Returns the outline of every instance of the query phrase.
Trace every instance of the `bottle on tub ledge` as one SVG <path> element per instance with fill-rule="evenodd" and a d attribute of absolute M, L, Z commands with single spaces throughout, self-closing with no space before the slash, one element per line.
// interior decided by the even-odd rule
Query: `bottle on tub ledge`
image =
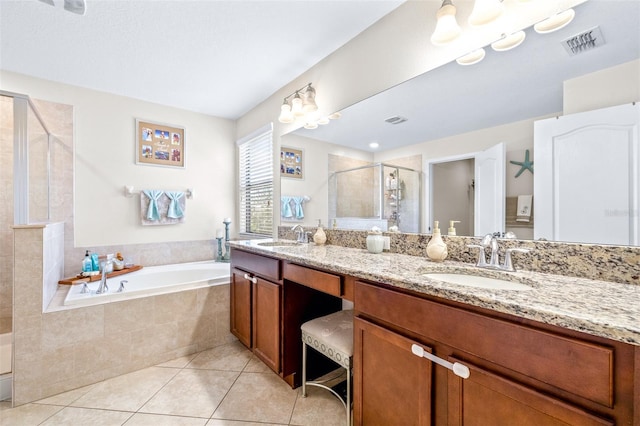
<path fill-rule="evenodd" d="M 324 245 L 327 239 L 326 234 L 321 223 L 321 221 L 319 218 L 318 222 L 318 226 L 316 231 L 314 235 L 313 236 L 314 243 L 318 245 Z"/>
<path fill-rule="evenodd" d="M 428 242 L 426 251 L 428 258 L 436 262 L 441 262 L 446 258 L 448 253 L 446 245 L 442 239 L 441 234 L 439 227 L 439 221 L 434 221 L 434 228 L 431 239 Z"/>

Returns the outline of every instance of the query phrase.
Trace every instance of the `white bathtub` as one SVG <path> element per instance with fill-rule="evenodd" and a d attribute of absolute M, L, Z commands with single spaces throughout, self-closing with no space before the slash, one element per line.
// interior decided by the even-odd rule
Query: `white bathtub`
<path fill-rule="evenodd" d="M 147 267 L 137 271 L 107 279 L 108 293 L 96 294 L 100 281 L 88 283 L 89 293 L 81 293 L 83 287 L 81 284 L 71 286 L 64 301 L 64 306 L 76 306 L 91 305 L 126 299 L 162 294 L 203 287 L 228 284 L 230 279 L 230 263 L 217 263 L 213 261 L 199 262 Z M 125 291 L 117 292 L 122 281 L 127 281 L 124 283 Z"/>
<path fill-rule="evenodd" d="M 11 372 L 12 340 L 12 333 L 0 334 L 0 401 L 6 400 L 11 398 L 12 376 Z"/>

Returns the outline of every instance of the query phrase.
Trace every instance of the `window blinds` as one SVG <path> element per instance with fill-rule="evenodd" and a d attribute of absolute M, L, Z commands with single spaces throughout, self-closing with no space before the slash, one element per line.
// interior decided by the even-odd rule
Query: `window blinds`
<path fill-rule="evenodd" d="M 272 129 L 269 124 L 268 129 L 262 129 L 256 135 L 239 142 L 239 184 L 240 234 L 272 235 L 273 229 L 273 166 Z"/>

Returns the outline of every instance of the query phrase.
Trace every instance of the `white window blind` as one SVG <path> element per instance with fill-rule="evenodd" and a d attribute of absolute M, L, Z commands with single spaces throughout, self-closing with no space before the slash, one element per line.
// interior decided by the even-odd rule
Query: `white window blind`
<path fill-rule="evenodd" d="M 272 126 L 270 125 L 265 128 L 261 129 L 249 137 L 239 141 L 239 182 L 240 234 L 271 236 L 273 231 L 273 167 Z"/>

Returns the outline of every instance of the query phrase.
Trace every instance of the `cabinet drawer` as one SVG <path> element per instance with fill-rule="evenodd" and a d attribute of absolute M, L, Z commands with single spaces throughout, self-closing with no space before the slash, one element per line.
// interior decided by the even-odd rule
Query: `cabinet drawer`
<path fill-rule="evenodd" d="M 238 250 L 232 248 L 232 260 L 233 266 L 237 267 L 275 281 L 279 281 L 281 278 L 280 260 Z"/>
<path fill-rule="evenodd" d="M 315 270 L 289 263 L 284 263 L 283 268 L 283 277 L 288 280 L 310 287 L 325 293 L 339 297 L 343 295 L 342 280 L 340 276 L 327 273 Z"/>
<path fill-rule="evenodd" d="M 448 306 L 403 293 L 360 282 L 356 282 L 355 291 L 355 309 L 367 315 L 398 326 L 432 340 L 463 351 L 546 384 L 574 394 L 607 407 L 613 407 L 613 349 L 603 346 L 563 336 Z"/>

